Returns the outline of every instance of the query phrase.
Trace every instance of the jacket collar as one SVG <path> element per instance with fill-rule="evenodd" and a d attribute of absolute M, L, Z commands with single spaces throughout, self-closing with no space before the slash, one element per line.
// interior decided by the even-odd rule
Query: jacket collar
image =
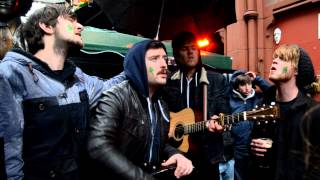
<path fill-rule="evenodd" d="M 202 67 L 201 70 L 199 82 L 202 83 L 207 83 L 205 84 L 209 85 L 209 81 L 207 77 L 207 70 L 206 72 L 205 68 Z M 179 70 L 173 74 L 170 79 L 173 80 L 181 80 L 181 77 L 183 77 L 183 72 Z"/>

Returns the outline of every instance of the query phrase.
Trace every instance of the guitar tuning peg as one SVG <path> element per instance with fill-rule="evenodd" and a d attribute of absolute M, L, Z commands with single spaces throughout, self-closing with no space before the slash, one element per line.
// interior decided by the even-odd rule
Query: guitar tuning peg
<path fill-rule="evenodd" d="M 258 122 L 257 121 L 257 125 L 260 125 L 262 123 Z"/>
<path fill-rule="evenodd" d="M 268 124 L 268 121 L 265 121 L 265 124 Z"/>
<path fill-rule="evenodd" d="M 267 105 L 263 104 L 262 107 L 265 107 Z"/>
<path fill-rule="evenodd" d="M 270 104 L 271 106 L 275 106 L 275 102 L 271 102 Z"/>
<path fill-rule="evenodd" d="M 257 105 L 253 108 L 258 108 L 258 105 Z"/>

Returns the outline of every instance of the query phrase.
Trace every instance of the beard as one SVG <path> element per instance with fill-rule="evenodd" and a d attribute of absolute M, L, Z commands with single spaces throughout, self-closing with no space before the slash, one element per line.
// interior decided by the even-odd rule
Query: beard
<path fill-rule="evenodd" d="M 83 48 L 84 47 L 84 43 L 81 41 L 82 42 L 76 41 L 74 41 L 70 40 L 68 44 L 69 44 L 69 48 L 70 50 L 75 49 L 79 50 Z"/>
<path fill-rule="evenodd" d="M 68 56 L 75 54 L 77 54 L 84 45 L 82 41 L 78 40 L 70 39 L 57 39 L 56 38 L 54 48 L 55 46 L 55 51 L 59 53 L 67 53 Z"/>
<path fill-rule="evenodd" d="M 292 75 L 289 73 L 284 73 L 286 74 L 269 75 L 269 80 L 274 83 L 276 84 L 282 82 L 286 82 L 292 79 Z"/>

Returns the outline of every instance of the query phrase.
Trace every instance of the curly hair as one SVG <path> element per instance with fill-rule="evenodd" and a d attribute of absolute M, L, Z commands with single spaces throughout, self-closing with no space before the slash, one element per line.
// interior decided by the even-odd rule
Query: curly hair
<path fill-rule="evenodd" d="M 76 15 L 72 9 L 71 7 L 66 7 L 65 5 L 61 4 L 54 4 L 52 5 L 48 5 L 34 12 L 21 27 L 20 30 L 21 32 L 19 33 L 21 37 L 20 38 L 24 39 L 26 42 L 28 47 L 28 51 L 33 54 L 37 52 L 39 50 L 44 48 L 44 43 L 42 39 L 45 33 L 40 27 L 39 25 L 40 23 L 44 23 L 45 25 L 54 27 L 56 26 L 58 17 L 62 16 L 74 19 L 76 19 Z"/>

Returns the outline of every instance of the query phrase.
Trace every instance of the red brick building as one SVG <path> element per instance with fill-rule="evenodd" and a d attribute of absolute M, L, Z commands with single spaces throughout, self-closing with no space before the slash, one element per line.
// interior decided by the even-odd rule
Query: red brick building
<path fill-rule="evenodd" d="M 297 44 L 306 50 L 312 58 L 316 73 L 320 75 L 320 0 L 235 0 L 237 22 L 230 25 L 225 28 L 218 31 L 224 43 L 224 50 L 225 55 L 231 56 L 233 60 L 233 69 L 242 69 L 255 71 L 264 77 L 268 76 L 270 66 L 272 62 L 272 54 L 274 49 L 281 44 Z M 281 40 L 277 45 L 274 39 L 274 31 L 277 27 L 281 30 Z"/>

